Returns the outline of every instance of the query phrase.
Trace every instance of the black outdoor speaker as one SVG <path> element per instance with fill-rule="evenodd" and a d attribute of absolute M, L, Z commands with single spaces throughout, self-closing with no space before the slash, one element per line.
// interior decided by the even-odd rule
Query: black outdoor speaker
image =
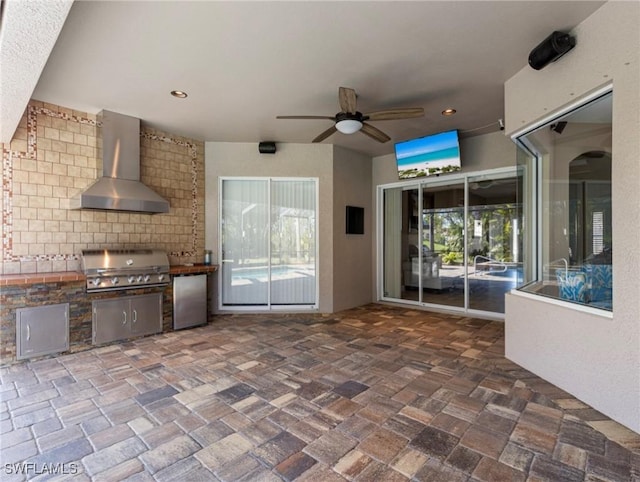
<path fill-rule="evenodd" d="M 576 42 L 574 37 L 559 31 L 555 31 L 531 51 L 528 60 L 529 65 L 536 70 L 540 70 L 550 63 L 556 61 L 575 46 Z"/>
<path fill-rule="evenodd" d="M 274 154 L 276 151 L 276 147 L 275 142 L 260 142 L 258 148 L 259 146 L 259 153 L 264 154 Z"/>

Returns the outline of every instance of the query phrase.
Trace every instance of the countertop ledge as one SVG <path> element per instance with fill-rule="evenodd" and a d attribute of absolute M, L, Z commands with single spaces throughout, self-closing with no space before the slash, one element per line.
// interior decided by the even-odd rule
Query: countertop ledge
<path fill-rule="evenodd" d="M 210 273 L 214 272 L 218 270 L 218 265 L 213 265 L 195 264 L 193 265 L 172 265 L 170 268 L 170 274 L 173 275 L 191 274 Z"/>
<path fill-rule="evenodd" d="M 38 284 L 43 283 L 72 282 L 77 281 L 85 281 L 86 277 L 83 273 L 74 271 L 65 271 L 61 272 L 32 273 L 18 274 L 8 274 L 0 275 L 0 287 Z M 212 265 L 196 264 L 192 266 L 176 265 L 170 267 L 170 275 L 176 275 L 206 273 L 211 273 L 218 270 L 218 265 Z"/>
<path fill-rule="evenodd" d="M 86 278 L 83 273 L 72 271 L 68 272 L 55 272 L 37 273 L 15 274 L 10 274 L 0 275 L 0 286 L 6 286 L 31 284 L 63 282 L 84 281 Z"/>

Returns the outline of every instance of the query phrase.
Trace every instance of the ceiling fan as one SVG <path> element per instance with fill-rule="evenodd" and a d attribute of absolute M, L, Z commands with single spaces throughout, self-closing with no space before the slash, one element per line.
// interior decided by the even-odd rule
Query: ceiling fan
<path fill-rule="evenodd" d="M 419 117 L 424 115 L 424 108 L 402 108 L 383 110 L 365 114 L 357 111 L 356 104 L 356 94 L 354 89 L 342 87 L 339 87 L 339 104 L 342 111 L 333 116 L 277 116 L 277 119 L 326 119 L 334 121 L 334 125 L 313 139 L 314 143 L 320 142 L 327 138 L 337 131 L 346 134 L 351 134 L 359 131 L 372 138 L 382 143 L 389 141 L 390 137 L 386 134 L 365 121 L 394 120 Z"/>

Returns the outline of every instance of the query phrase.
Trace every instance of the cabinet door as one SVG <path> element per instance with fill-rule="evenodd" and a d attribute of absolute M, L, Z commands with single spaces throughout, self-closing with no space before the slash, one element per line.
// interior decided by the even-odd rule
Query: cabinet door
<path fill-rule="evenodd" d="M 132 335 L 144 335 L 156 333 L 162 331 L 162 293 L 154 293 L 152 294 L 136 296 L 131 298 L 131 331 Z"/>
<path fill-rule="evenodd" d="M 69 349 L 68 303 L 29 308 L 21 308 L 16 311 L 16 359 L 22 359 L 65 351 Z"/>
<path fill-rule="evenodd" d="M 129 298 L 123 298 L 119 299 L 94 301 L 92 304 L 93 317 L 93 344 L 100 344 L 116 340 L 128 338 L 131 330 L 129 325 L 130 321 L 130 303 Z"/>

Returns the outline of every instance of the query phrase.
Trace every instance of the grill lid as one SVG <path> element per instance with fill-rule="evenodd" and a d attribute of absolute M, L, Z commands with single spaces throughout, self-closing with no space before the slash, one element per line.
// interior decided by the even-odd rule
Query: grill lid
<path fill-rule="evenodd" d="M 167 254 L 163 250 L 147 249 L 120 249 L 112 250 L 104 249 L 102 250 L 82 250 L 81 255 L 81 269 L 87 275 L 109 272 L 113 273 L 120 272 L 138 272 L 142 271 L 169 272 L 169 262 Z"/>

